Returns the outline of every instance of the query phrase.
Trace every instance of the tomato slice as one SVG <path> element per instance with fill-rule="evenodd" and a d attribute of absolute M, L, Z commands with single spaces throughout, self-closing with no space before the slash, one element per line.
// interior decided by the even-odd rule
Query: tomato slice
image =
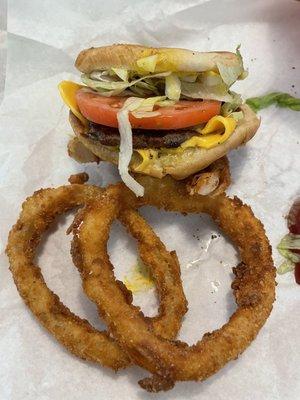
<path fill-rule="evenodd" d="M 194 126 L 206 122 L 214 116 L 219 114 L 221 105 L 220 101 L 207 100 L 209 101 L 189 101 L 183 100 L 177 102 L 174 106 L 157 108 L 161 115 L 151 117 L 141 118 L 136 118 L 130 114 L 129 117 L 132 128 L 161 130 L 166 129 L 179 129 Z M 89 92 L 78 90 L 76 93 L 76 100 L 81 113 L 86 118 L 90 121 L 100 124 L 112 127 L 118 127 L 117 114 L 122 107 L 126 99 L 122 97 L 105 97 Z"/>

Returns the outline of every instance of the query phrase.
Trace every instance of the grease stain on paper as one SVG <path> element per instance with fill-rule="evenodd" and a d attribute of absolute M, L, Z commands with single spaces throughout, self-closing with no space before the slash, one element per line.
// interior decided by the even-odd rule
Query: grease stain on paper
<path fill-rule="evenodd" d="M 134 294 L 147 291 L 154 287 L 154 281 L 150 272 L 149 268 L 143 263 L 141 259 L 138 258 L 136 264 L 133 265 L 130 271 L 124 278 L 124 283 L 128 290 L 129 290 Z"/>

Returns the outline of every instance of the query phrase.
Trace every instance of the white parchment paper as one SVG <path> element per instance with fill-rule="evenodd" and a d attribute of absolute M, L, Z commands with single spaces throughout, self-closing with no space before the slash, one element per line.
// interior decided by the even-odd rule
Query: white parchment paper
<path fill-rule="evenodd" d="M 299 366 L 300 362 L 299 310 L 300 288 L 296 285 L 292 273 L 278 278 L 277 299 L 272 314 L 254 342 L 240 358 L 203 383 L 178 383 L 171 392 L 152 395 L 141 390 L 136 382 L 147 374 L 135 366 L 116 374 L 108 370 L 77 359 L 64 350 L 35 320 L 20 298 L 14 285 L 4 253 L 9 229 L 16 220 L 23 200 L 36 189 L 66 183 L 69 174 L 85 170 L 90 174 L 92 182 L 101 185 L 119 179 L 115 168 L 107 164 L 82 166 L 67 157 L 66 146 L 71 130 L 67 121 L 67 111 L 58 94 L 57 85 L 61 79 L 80 79 L 72 64 L 80 49 L 92 46 L 124 42 L 183 47 L 199 50 L 233 50 L 241 42 L 245 64 L 249 69 L 249 77 L 235 86 L 246 98 L 276 89 L 300 96 L 300 57 L 299 48 L 300 26 L 300 3 L 292 0 L 262 1 L 173 0 L 168 1 L 82 0 L 45 1 L 0 0 L 0 102 L 0 202 L 0 244 L 1 258 L 0 281 L 0 400 L 67 399 L 166 399 L 297 400 L 300 392 Z M 176 249 L 181 265 L 184 287 L 190 305 L 179 337 L 193 344 L 207 331 L 217 328 L 227 320 L 235 306 L 230 290 L 231 268 L 239 261 L 234 247 L 226 241 L 212 222 L 205 217 L 159 212 L 149 207 L 142 211 L 169 249 Z M 271 108 L 261 113 L 262 124 L 258 134 L 247 146 L 230 154 L 233 182 L 228 194 L 238 196 L 252 207 L 255 213 L 263 222 L 272 245 L 275 263 L 281 263 L 275 246 L 286 231 L 284 216 L 300 188 L 300 113 Z M 70 239 L 64 234 L 70 220 L 69 216 L 52 229 L 51 236 L 44 241 L 39 256 L 39 261 L 48 284 L 75 313 L 90 320 L 95 327 L 103 328 L 95 308 L 82 293 L 80 280 L 69 256 Z M 135 244 L 116 223 L 109 242 L 110 253 L 119 279 L 125 276 L 136 260 Z M 135 303 L 140 305 L 147 315 L 155 315 L 157 304 L 154 291 L 135 296 Z"/>

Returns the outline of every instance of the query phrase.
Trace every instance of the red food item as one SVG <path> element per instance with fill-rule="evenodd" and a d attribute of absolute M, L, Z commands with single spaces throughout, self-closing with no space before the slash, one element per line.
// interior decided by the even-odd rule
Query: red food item
<path fill-rule="evenodd" d="M 300 285 L 300 262 L 295 264 L 295 268 L 294 272 L 295 278 L 296 283 Z"/>
<path fill-rule="evenodd" d="M 294 202 L 289 212 L 287 220 L 288 222 L 288 228 L 291 234 L 300 234 L 300 197 L 298 197 Z"/>
<path fill-rule="evenodd" d="M 221 102 L 212 100 L 194 101 L 180 100 L 173 106 L 163 107 L 159 108 L 160 115 L 143 118 L 135 118 L 131 113 L 129 117 L 132 128 L 165 130 L 176 129 L 180 129 L 196 125 L 207 122 L 214 116 L 220 114 Z M 76 100 L 81 113 L 86 118 L 90 121 L 103 125 L 118 128 L 117 114 L 122 107 L 126 99 L 125 97 L 105 97 L 89 92 L 78 90 L 76 93 Z"/>
<path fill-rule="evenodd" d="M 287 220 L 288 226 L 290 233 L 300 235 L 300 197 L 298 197 L 294 202 L 289 212 Z M 296 263 L 295 266 L 294 272 L 295 280 L 297 284 L 300 284 L 300 263 Z M 291 251 L 295 252 L 294 253 L 300 254 L 300 249 L 295 249 Z"/>

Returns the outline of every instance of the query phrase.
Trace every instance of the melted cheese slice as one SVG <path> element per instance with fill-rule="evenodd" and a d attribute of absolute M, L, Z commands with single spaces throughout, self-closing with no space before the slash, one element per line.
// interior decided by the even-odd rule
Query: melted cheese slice
<path fill-rule="evenodd" d="M 81 88 L 86 86 L 84 86 L 71 81 L 63 81 L 59 83 L 58 88 L 61 96 L 64 102 L 70 109 L 77 118 L 86 126 L 88 122 L 82 115 L 77 104 L 75 96 L 76 92 Z"/>
<path fill-rule="evenodd" d="M 158 158 L 158 151 L 154 149 L 136 149 L 133 151 L 135 151 L 141 156 L 142 160 L 138 165 L 134 166 L 134 171 L 137 172 L 141 172 L 146 173 L 148 166 L 152 163 L 150 162 Z"/>
<path fill-rule="evenodd" d="M 192 137 L 181 144 L 178 148 L 172 149 L 163 148 L 158 150 L 152 149 L 134 149 L 141 156 L 142 160 L 139 165 L 134 167 L 135 172 L 147 173 L 148 168 L 155 159 L 158 159 L 159 153 L 167 154 L 165 153 L 180 154 L 187 148 L 199 147 L 207 149 L 215 147 L 228 139 L 236 128 L 237 122 L 233 117 L 224 117 L 219 115 L 211 118 L 207 123 L 203 129 L 196 130 L 200 135 Z"/>
<path fill-rule="evenodd" d="M 201 147 L 207 149 L 213 148 L 222 143 L 226 141 L 231 135 L 236 128 L 237 122 L 234 118 L 230 117 L 225 117 L 218 115 L 219 116 L 212 117 L 207 123 L 203 129 L 197 130 L 200 134 L 199 136 L 194 136 L 181 144 L 181 148 L 185 149 L 189 147 Z"/>

